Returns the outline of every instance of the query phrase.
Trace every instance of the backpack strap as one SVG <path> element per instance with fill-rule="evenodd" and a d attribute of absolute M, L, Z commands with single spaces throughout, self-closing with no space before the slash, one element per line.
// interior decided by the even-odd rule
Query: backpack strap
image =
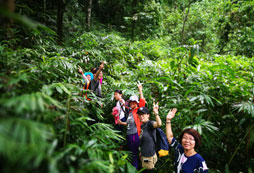
<path fill-rule="evenodd" d="M 148 132 L 153 139 L 154 143 L 156 147 L 156 139 L 154 138 L 154 135 L 152 135 L 152 131 L 148 129 Z M 156 131 L 156 128 L 153 129 Z M 147 126 L 147 124 L 146 125 Z M 156 135 L 158 135 L 156 134 Z M 157 132 L 156 132 L 157 133 Z M 156 148 L 155 149 L 156 149 Z"/>
<path fill-rule="evenodd" d="M 120 104 L 121 109 L 124 113 L 126 119 L 127 119 L 130 111 L 128 107 L 125 106 L 125 110 L 124 110 L 122 105 Z"/>
<path fill-rule="evenodd" d="M 83 89 L 85 90 L 89 90 L 90 88 L 90 82 L 88 82 L 84 85 Z M 91 100 L 91 99 L 87 97 L 87 91 L 85 94 L 86 99 L 89 101 Z"/>
<path fill-rule="evenodd" d="M 124 111 L 122 104 L 120 102 L 119 100 L 119 103 L 122 111 L 125 113 L 125 109 Z"/>
<path fill-rule="evenodd" d="M 83 88 L 85 90 L 86 90 L 90 89 L 90 82 L 88 80 L 87 84 L 86 82 Z"/>

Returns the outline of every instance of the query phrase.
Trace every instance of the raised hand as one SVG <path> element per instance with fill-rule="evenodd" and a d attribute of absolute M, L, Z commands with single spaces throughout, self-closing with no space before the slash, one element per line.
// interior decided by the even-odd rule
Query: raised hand
<path fill-rule="evenodd" d="M 166 118 L 167 121 L 169 121 L 174 118 L 175 114 L 177 111 L 177 110 L 178 109 L 174 108 L 170 110 Z"/>
<path fill-rule="evenodd" d="M 83 72 L 81 68 L 79 66 L 79 71 L 78 69 L 79 73 L 81 73 L 82 75 Z"/>
<path fill-rule="evenodd" d="M 143 88 L 141 83 L 140 82 L 139 80 L 137 84 L 139 90 L 143 91 L 142 90 Z"/>
<path fill-rule="evenodd" d="M 158 105 L 158 101 L 157 103 L 153 102 L 153 111 L 156 116 L 158 113 L 159 106 Z"/>
<path fill-rule="evenodd" d="M 102 60 L 100 67 L 98 68 L 103 69 L 104 67 L 105 62 L 103 61 Z"/>

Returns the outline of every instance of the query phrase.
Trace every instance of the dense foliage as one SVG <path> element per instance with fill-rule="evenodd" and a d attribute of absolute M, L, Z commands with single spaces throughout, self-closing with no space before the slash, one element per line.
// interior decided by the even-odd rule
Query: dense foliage
<path fill-rule="evenodd" d="M 129 152 L 119 149 L 119 144 L 126 139 L 114 130 L 111 110 L 114 105 L 113 96 L 114 89 L 123 89 L 126 100 L 132 94 L 138 94 L 136 82 L 142 81 L 148 108 L 151 109 L 153 100 L 159 101 L 161 119 L 165 123 L 165 117 L 170 108 L 177 107 L 178 112 L 172 123 L 175 136 L 179 135 L 184 127 L 195 127 L 202 135 L 202 146 L 198 151 L 205 159 L 211 172 L 252 172 L 254 165 L 254 124 L 254 55 L 253 51 L 254 41 L 254 22 L 253 17 L 254 1 L 180 0 L 172 2 L 151 0 L 124 2 L 126 1 L 100 0 L 42 1 L 35 1 L 18 0 L 15 5 L 13 1 L 6 1 L 10 5 L 0 9 L 2 28 L 1 27 L 0 58 L 0 168 L 1 172 L 136 172 L 129 161 Z M 93 101 L 88 101 L 82 97 L 82 85 L 78 69 L 79 65 L 87 72 L 93 67 L 98 66 L 100 61 L 106 61 L 102 89 L 104 98 L 98 99 L 93 93 L 88 92 Z M 158 173 L 173 170 L 173 153 L 168 157 L 160 158 L 156 166 Z M 89 20 L 88 9 L 92 10 Z M 91 26 L 86 24 L 91 19 Z M 164 123 L 162 129 L 166 128 Z"/>

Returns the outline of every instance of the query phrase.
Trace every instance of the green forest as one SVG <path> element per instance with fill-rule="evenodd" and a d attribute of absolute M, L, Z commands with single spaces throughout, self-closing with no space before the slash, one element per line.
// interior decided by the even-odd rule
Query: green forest
<path fill-rule="evenodd" d="M 131 95 L 138 95 L 137 81 L 142 83 L 147 108 L 152 112 L 154 101 L 159 102 L 159 114 L 162 121 L 161 129 L 165 131 L 167 112 L 174 107 L 178 110 L 172 122 L 172 126 L 175 136 L 179 136 L 182 130 L 189 126 L 195 129 L 202 135 L 202 145 L 197 149 L 206 162 L 210 173 L 254 173 L 254 14 L 254 0 L 103 0 L 0 0 L 0 129 L 0 172 L 7 173 L 43 172 L 56 173 L 128 173 L 139 172 L 131 165 L 130 154 L 127 150 L 119 149 L 121 143 L 127 139 L 114 128 L 114 119 L 111 114 L 113 108 L 116 104 L 113 93 L 117 88 L 123 91 L 124 99 L 128 100 Z M 105 62 L 103 72 L 102 97 L 98 98 L 93 92 L 83 90 L 82 78 L 78 71 L 81 67 L 87 73 L 92 67 L 99 67 L 101 61 Z M 174 154 L 170 149 L 169 155 L 158 159 L 155 170 L 160 173 L 173 172 Z M 84 96 L 85 91 L 92 100 L 88 101 Z M 151 121 L 156 118 L 151 114 Z"/>

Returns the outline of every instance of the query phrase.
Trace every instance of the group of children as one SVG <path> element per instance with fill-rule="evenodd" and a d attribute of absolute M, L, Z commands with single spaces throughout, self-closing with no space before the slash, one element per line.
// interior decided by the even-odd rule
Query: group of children
<path fill-rule="evenodd" d="M 131 158 L 132 164 L 138 171 L 139 167 L 138 164 L 140 159 L 145 172 L 154 172 L 155 165 L 158 160 L 156 150 L 156 128 L 160 127 L 162 124 L 159 114 L 159 108 L 158 103 L 153 103 L 153 113 L 155 117 L 155 121 L 151 121 L 149 109 L 145 107 L 146 101 L 143 95 L 143 89 L 142 84 L 138 83 L 137 85 L 139 92 L 139 98 L 135 95 L 131 96 L 128 101 L 128 105 L 126 104 L 121 90 L 115 90 L 114 95 L 116 101 L 116 106 L 112 109 L 112 113 L 117 130 L 122 131 L 125 126 L 126 128 L 126 138 L 128 151 L 131 151 Z M 208 171 L 205 160 L 196 152 L 196 148 L 201 144 L 201 137 L 195 129 L 191 128 L 185 129 L 179 137 L 179 141 L 175 138 L 173 136 L 171 125 L 171 121 L 174 117 L 178 109 L 174 109 L 170 110 L 166 118 L 166 134 L 169 145 L 175 152 L 175 158 L 174 163 L 175 167 L 174 171 L 177 173 L 207 173 Z M 104 67 L 104 62 L 102 62 L 100 66 L 91 70 L 91 73 L 83 73 L 80 67 L 79 71 L 82 75 L 84 82 L 84 89 L 90 89 L 99 97 L 101 97 L 101 91 L 102 71 Z"/>
<path fill-rule="evenodd" d="M 103 73 L 102 71 L 104 67 L 105 62 L 101 62 L 100 66 L 96 68 L 96 67 L 91 69 L 91 72 L 86 72 L 85 74 L 81 68 L 79 68 L 79 72 L 82 76 L 83 80 L 83 89 L 85 90 L 89 90 L 93 91 L 96 95 L 97 97 L 101 97 L 101 88 L 103 77 Z M 85 94 L 85 96 L 87 100 L 91 100 L 91 99 L 87 97 L 87 94 Z"/>

